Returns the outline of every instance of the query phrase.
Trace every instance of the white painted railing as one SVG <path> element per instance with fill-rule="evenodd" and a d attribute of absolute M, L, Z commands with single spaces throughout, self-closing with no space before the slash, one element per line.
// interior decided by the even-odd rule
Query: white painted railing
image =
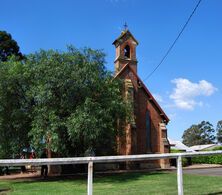
<path fill-rule="evenodd" d="M 177 159 L 177 179 L 178 191 L 178 195 L 183 195 L 183 186 L 182 163 L 182 157 L 192 157 L 201 156 L 216 155 L 220 155 L 222 154 L 222 150 L 218 151 L 208 151 L 204 152 L 182 153 L 174 153 L 156 154 L 152 154 L 132 155 L 112 156 L 90 157 L 82 157 L 66 158 L 62 158 L 40 159 L 10 159 L 0 160 L 0 166 L 11 166 L 34 165 L 38 166 L 43 165 L 51 165 L 74 164 L 88 164 L 88 182 L 87 189 L 88 195 L 92 195 L 93 193 L 93 163 L 103 163 L 118 162 L 141 161 L 146 160 L 169 159 Z"/>

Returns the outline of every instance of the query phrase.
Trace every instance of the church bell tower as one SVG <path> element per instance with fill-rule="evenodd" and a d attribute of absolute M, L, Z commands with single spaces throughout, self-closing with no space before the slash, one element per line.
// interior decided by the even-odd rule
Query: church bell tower
<path fill-rule="evenodd" d="M 137 127 L 136 123 L 135 110 L 136 106 L 135 101 L 136 94 L 133 83 L 135 81 L 134 78 L 130 78 L 130 77 L 125 75 L 120 78 L 123 80 L 123 95 L 125 99 L 126 99 L 132 104 L 131 121 L 123 122 L 124 126 L 125 135 L 124 136 L 119 138 L 120 139 L 118 149 L 118 154 L 125 155 L 137 154 Z M 124 67 L 130 67 L 129 73 L 131 71 L 133 71 L 137 76 L 137 67 L 136 48 L 138 44 L 138 42 L 127 28 L 126 24 L 124 29 L 121 33 L 121 35 L 112 43 L 115 47 L 116 51 L 115 62 L 114 60 L 115 68 L 115 76 L 117 76 L 120 72 L 124 73 Z"/>
<path fill-rule="evenodd" d="M 121 33 L 121 34 L 113 43 L 116 49 L 116 55 L 114 63 L 115 63 L 115 75 L 128 63 L 137 74 L 137 63 L 136 52 L 136 48 L 138 44 L 138 42 L 127 28 L 126 24 L 125 27 L 125 28 Z"/>

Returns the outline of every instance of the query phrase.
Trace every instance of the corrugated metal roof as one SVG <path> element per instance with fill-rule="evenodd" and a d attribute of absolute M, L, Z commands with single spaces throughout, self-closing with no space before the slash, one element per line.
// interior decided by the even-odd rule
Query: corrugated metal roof
<path fill-rule="evenodd" d="M 215 147 L 220 146 L 216 144 L 207 144 L 203 145 L 196 145 L 189 147 L 196 151 L 203 150 Z"/>
<path fill-rule="evenodd" d="M 169 141 L 172 149 L 180 150 L 188 152 L 194 152 L 196 151 L 191 148 L 187 146 L 180 141 L 176 141 L 168 138 Z"/>

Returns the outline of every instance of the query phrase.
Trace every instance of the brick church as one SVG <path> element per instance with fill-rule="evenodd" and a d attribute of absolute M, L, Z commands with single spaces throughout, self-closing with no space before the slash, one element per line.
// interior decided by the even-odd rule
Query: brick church
<path fill-rule="evenodd" d="M 123 94 L 125 98 L 129 99 L 132 103 L 133 111 L 132 116 L 133 120 L 125 125 L 125 131 L 124 136 L 119 137 L 117 141 L 117 146 L 118 154 L 123 155 L 139 154 L 160 153 L 168 153 L 170 148 L 168 139 L 167 138 L 167 130 L 166 126 L 169 121 L 169 119 L 163 110 L 152 95 L 143 82 L 139 77 L 137 73 L 137 64 L 136 47 L 138 46 L 138 42 L 131 33 L 128 29 L 125 29 L 117 39 L 113 43 L 116 49 L 115 66 L 115 76 L 113 77 L 123 80 L 124 85 L 123 88 Z M 140 163 L 140 168 L 157 167 L 161 167 L 163 168 L 169 166 L 168 160 L 158 160 L 154 161 Z"/>

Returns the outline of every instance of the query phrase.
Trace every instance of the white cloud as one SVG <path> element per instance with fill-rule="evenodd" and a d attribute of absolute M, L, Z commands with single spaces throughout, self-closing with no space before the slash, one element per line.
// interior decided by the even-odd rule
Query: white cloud
<path fill-rule="evenodd" d="M 196 97 L 203 96 L 211 96 L 217 89 L 209 82 L 205 80 L 202 80 L 197 83 L 193 83 L 187 79 L 182 78 L 178 78 L 171 81 L 173 83 L 176 85 L 173 91 L 170 95 L 170 99 L 172 99 L 173 100 L 176 107 L 182 109 L 189 110 L 193 110 L 195 106 L 203 106 L 203 102 L 202 101 L 198 101 L 197 102 Z"/>

